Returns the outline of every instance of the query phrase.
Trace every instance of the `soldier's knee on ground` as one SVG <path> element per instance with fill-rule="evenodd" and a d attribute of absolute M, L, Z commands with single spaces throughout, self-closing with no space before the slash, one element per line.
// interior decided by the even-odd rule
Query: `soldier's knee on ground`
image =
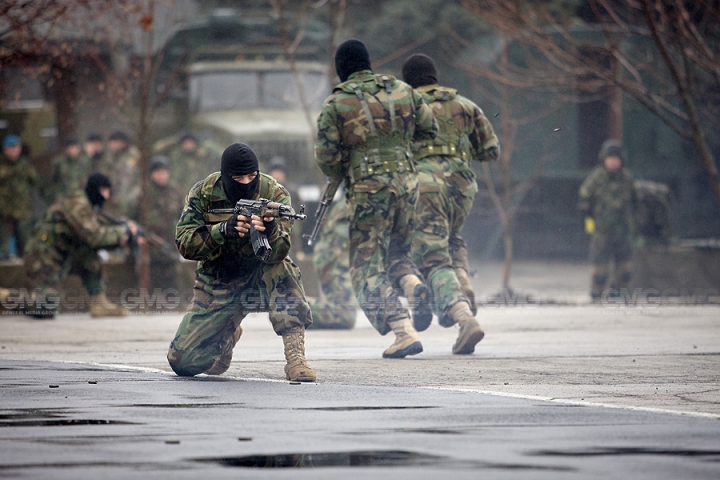
<path fill-rule="evenodd" d="M 190 361 L 186 361 L 184 357 L 183 352 L 176 350 L 171 346 L 168 352 L 167 359 L 172 369 L 178 376 L 191 377 L 204 372 L 211 367 L 214 361 L 207 365 L 199 366 Z"/>

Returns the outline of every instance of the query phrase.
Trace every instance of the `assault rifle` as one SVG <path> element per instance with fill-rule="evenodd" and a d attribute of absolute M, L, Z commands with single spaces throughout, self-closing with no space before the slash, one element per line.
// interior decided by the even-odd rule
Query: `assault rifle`
<path fill-rule="evenodd" d="M 263 261 L 267 261 L 270 257 L 272 248 L 268 241 L 267 236 L 264 232 L 257 231 L 250 220 L 253 214 L 262 218 L 267 217 L 288 218 L 294 220 L 304 220 L 308 217 L 304 214 L 304 206 L 301 206 L 299 213 L 296 213 L 291 206 L 286 205 L 261 198 L 259 201 L 242 199 L 238 200 L 234 208 L 215 209 L 211 209 L 209 213 L 220 214 L 232 213 L 234 215 L 242 215 L 248 218 L 248 222 L 250 227 L 250 236 L 254 254 Z"/>
<path fill-rule="evenodd" d="M 316 240 L 328 209 L 333 200 L 338 188 L 340 184 L 340 180 L 328 178 L 325 186 L 323 190 L 321 199 L 315 214 L 315 224 L 310 235 L 304 235 L 304 238 L 308 238 L 308 246 L 312 246 Z"/>
<path fill-rule="evenodd" d="M 133 259 L 138 258 L 137 245 L 137 239 L 140 237 L 144 238 L 152 246 L 156 246 L 163 255 L 172 260 L 177 261 L 181 258 L 177 248 L 159 236 L 146 230 L 136 223 L 137 229 L 137 235 L 133 235 L 128 227 L 128 233 L 130 237 L 128 242 Z M 111 224 L 116 225 L 122 225 L 127 227 L 129 220 L 125 218 L 117 218 L 99 210 L 98 215 Z"/>

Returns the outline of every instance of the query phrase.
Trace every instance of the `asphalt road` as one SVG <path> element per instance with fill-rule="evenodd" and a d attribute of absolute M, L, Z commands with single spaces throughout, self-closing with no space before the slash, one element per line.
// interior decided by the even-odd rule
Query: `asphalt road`
<path fill-rule="evenodd" d="M 386 361 L 380 355 L 393 339 L 378 335 L 361 315 L 353 331 L 307 331 L 307 358 L 319 376 L 316 384 L 292 385 L 284 380 L 282 342 L 272 331 L 265 314 L 248 317 L 229 372 L 221 377 L 177 378 L 164 359 L 181 314 L 135 315 L 121 319 L 92 319 L 87 315 L 60 315 L 55 321 L 36 321 L 10 314 L 0 317 L 0 467 L 2 478 L 333 478 L 549 478 L 636 478 L 641 479 L 720 478 L 720 329 L 720 306 L 594 305 L 568 302 L 573 306 L 482 307 L 478 318 L 488 334 L 472 356 L 451 356 L 450 350 L 458 331 L 433 325 L 421 335 L 426 351 L 413 358 Z M 538 276 L 536 284 L 565 290 L 570 298 L 578 292 Z M 526 285 L 542 294 L 548 290 L 529 281 Z"/>

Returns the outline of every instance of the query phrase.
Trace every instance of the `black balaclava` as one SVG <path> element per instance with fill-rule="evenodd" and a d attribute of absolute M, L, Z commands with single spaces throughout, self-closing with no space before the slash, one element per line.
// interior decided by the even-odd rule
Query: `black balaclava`
<path fill-rule="evenodd" d="M 369 53 L 364 43 L 356 39 L 352 39 L 344 42 L 338 46 L 335 55 L 335 65 L 337 74 L 341 82 L 345 82 L 350 75 L 361 70 L 371 70 L 371 65 Z"/>
<path fill-rule="evenodd" d="M 421 86 L 437 84 L 437 71 L 434 63 L 432 59 L 426 55 L 422 54 L 416 54 L 407 59 L 402 68 L 402 72 L 403 80 L 412 87 L 416 88 Z"/>
<path fill-rule="evenodd" d="M 259 175 L 251 182 L 247 184 L 242 184 L 234 180 L 232 176 L 244 175 L 259 171 L 258 162 L 258 158 L 254 151 L 248 145 L 241 143 L 234 143 L 225 149 L 222 155 L 221 164 L 221 179 L 224 190 L 229 200 L 234 203 L 241 199 L 251 199 L 256 193 L 259 183 Z"/>
<path fill-rule="evenodd" d="M 100 193 L 100 188 L 104 187 L 111 188 L 111 183 L 108 177 L 99 173 L 95 173 L 89 177 L 86 185 L 85 192 L 91 204 L 100 208 L 104 205 L 105 199 Z"/>

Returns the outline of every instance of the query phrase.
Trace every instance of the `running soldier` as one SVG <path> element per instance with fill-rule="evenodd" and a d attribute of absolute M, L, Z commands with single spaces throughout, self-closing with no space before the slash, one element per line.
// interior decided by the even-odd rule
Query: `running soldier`
<path fill-rule="evenodd" d="M 422 54 L 411 56 L 402 67 L 403 79 L 419 93 L 429 105 L 439 125 L 439 132 L 435 139 L 418 142 L 414 145 L 414 154 L 417 164 L 420 195 L 416 212 L 416 227 L 413 237 L 413 259 L 426 279 L 433 295 L 433 309 L 442 327 L 460 326 L 459 336 L 451 351 L 455 354 L 472 354 L 476 345 L 485 335 L 475 318 L 477 309 L 468 273 L 467 245 L 461 235 L 463 225 L 472 207 L 474 198 L 478 190 L 471 161 L 495 161 L 499 155 L 499 143 L 492 126 L 479 107 L 468 99 L 458 94 L 456 90 L 438 85 L 436 68 L 431 58 Z M 430 323 L 419 325 L 415 321 L 415 329 L 424 331 Z"/>
<path fill-rule="evenodd" d="M 393 330 L 396 340 L 382 355 L 386 358 L 401 358 L 422 352 L 422 345 L 407 311 L 402 305 L 396 289 L 400 288 L 413 308 L 415 322 L 429 322 L 432 316 L 429 288 L 422 282 L 420 273 L 410 258 L 411 243 L 418 192 L 417 177 L 411 151 L 411 141 L 434 138 L 437 133 L 437 124 L 429 108 L 422 99 L 409 85 L 390 76 L 373 74 L 367 47 L 358 40 L 347 40 L 340 45 L 335 54 L 336 71 L 341 82 L 324 102 L 318 121 L 318 133 L 315 148 L 316 161 L 326 176 L 346 183 L 350 223 L 350 239 L 349 248 L 351 277 L 356 297 L 366 316 L 382 336 Z"/>

